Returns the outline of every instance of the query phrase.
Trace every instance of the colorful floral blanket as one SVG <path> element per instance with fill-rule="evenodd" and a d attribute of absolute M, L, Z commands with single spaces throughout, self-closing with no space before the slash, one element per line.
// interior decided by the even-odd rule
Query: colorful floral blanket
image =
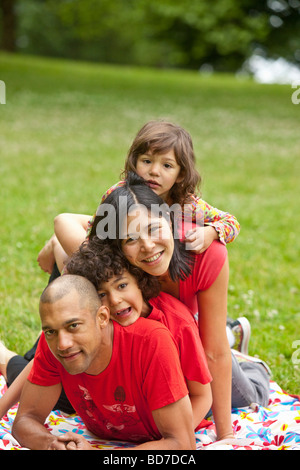
<path fill-rule="evenodd" d="M 277 383 L 270 381 L 270 399 L 267 409 L 252 403 L 251 407 L 234 409 L 232 413 L 232 422 L 236 438 L 233 440 L 216 442 L 215 427 L 213 421 L 207 421 L 207 426 L 196 433 L 197 450 L 300 450 L 300 397 L 293 397 L 283 392 Z M 104 441 L 89 433 L 80 418 L 75 415 L 66 415 L 56 411 L 50 414 L 45 425 L 51 433 L 57 435 L 70 431 L 80 434 L 86 438 L 92 445 L 99 449 L 108 450 L 118 447 L 135 447 L 129 443 Z M 11 434 L 12 423 L 17 411 L 17 405 L 15 405 L 0 422 L 0 450 L 16 450 L 23 449 Z M 5 379 L 0 375 L 0 396 L 2 396 L 6 389 Z"/>

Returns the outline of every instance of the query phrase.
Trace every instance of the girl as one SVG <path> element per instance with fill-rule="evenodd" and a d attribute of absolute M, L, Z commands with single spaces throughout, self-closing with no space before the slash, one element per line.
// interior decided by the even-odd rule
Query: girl
<path fill-rule="evenodd" d="M 170 205 L 177 204 L 183 208 L 188 206 L 191 212 L 191 220 L 201 222 L 182 235 L 189 248 L 197 253 L 204 252 L 215 239 L 224 244 L 232 242 L 239 235 L 240 226 L 235 217 L 226 212 L 221 211 L 211 206 L 195 194 L 201 179 L 195 167 L 195 157 L 191 135 L 181 127 L 165 121 L 156 120 L 149 122 L 143 126 L 136 136 L 129 150 L 123 174 L 125 179 L 130 171 L 134 171 L 145 180 L 150 188 Z M 62 247 L 65 251 L 65 260 L 76 250 L 89 233 L 95 216 L 91 217 L 86 215 L 65 213 L 56 217 L 54 222 L 56 234 Z M 54 257 L 53 252 L 57 246 L 57 237 L 52 237 L 38 255 L 38 263 L 44 271 L 51 273 L 54 265 Z M 101 202 L 104 202 L 107 196 L 118 187 L 124 185 L 124 179 L 110 188 L 103 196 Z M 62 266 L 58 266 L 60 271 Z"/>
<path fill-rule="evenodd" d="M 198 225 L 185 234 L 185 242 L 189 242 L 189 248 L 198 253 L 205 251 L 214 239 L 219 239 L 223 244 L 232 242 L 239 233 L 240 225 L 234 216 L 214 208 L 194 194 L 199 187 L 201 179 L 195 167 L 195 157 L 191 135 L 181 127 L 165 121 L 150 121 L 141 128 L 134 140 L 129 150 L 123 174 L 125 180 L 130 172 L 134 172 L 145 180 L 148 186 L 170 206 L 177 204 L 183 209 L 188 207 L 191 212 L 191 218 L 193 222 L 198 221 Z M 102 198 L 101 202 L 105 201 L 106 197 L 115 189 L 124 184 L 124 179 L 111 187 Z M 93 220 L 89 225 L 91 228 Z"/>

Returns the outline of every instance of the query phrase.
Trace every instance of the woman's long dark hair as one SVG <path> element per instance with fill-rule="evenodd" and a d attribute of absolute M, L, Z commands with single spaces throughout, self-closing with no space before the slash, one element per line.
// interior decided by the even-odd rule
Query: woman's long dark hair
<path fill-rule="evenodd" d="M 148 300 L 159 295 L 160 289 L 160 284 L 157 278 L 145 272 L 141 269 L 131 264 L 115 245 L 114 246 L 106 240 L 101 240 L 97 236 L 82 243 L 78 250 L 72 255 L 66 265 L 66 269 L 69 274 L 75 274 L 86 278 L 93 283 L 98 291 L 102 283 L 107 282 L 113 277 L 121 275 L 126 271 L 136 279 L 137 284 L 143 295 L 144 300 Z"/>
<path fill-rule="evenodd" d="M 172 281 L 185 280 L 191 273 L 194 260 L 194 256 L 192 252 L 185 249 L 185 245 L 179 239 L 177 232 L 176 223 L 174 223 L 174 215 L 167 204 L 149 187 L 143 179 L 134 173 L 130 172 L 124 186 L 116 188 L 105 200 L 98 208 L 90 234 L 90 240 L 95 236 L 102 238 L 103 234 L 104 222 L 107 229 L 105 236 L 106 240 L 117 246 L 122 253 L 122 249 L 120 227 L 123 227 L 123 223 L 133 205 L 141 204 L 150 212 L 156 208 L 160 209 L 159 214 L 169 220 L 171 220 L 174 240 L 174 252 L 169 267 L 169 273 Z M 97 229 L 101 226 L 101 235 Z"/>

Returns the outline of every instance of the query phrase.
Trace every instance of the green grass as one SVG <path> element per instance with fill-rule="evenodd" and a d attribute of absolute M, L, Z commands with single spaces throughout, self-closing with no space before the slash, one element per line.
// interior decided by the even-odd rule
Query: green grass
<path fill-rule="evenodd" d="M 63 212 L 93 213 L 103 192 L 118 179 L 129 146 L 138 129 L 149 119 L 165 118 L 178 123 L 189 130 L 193 138 L 199 169 L 203 178 L 202 195 L 210 204 L 235 214 L 241 224 L 241 232 L 237 240 L 228 247 L 231 269 L 228 309 L 231 318 L 246 315 L 253 326 L 249 353 L 259 355 L 269 363 L 275 380 L 287 391 L 299 393 L 299 370 L 292 360 L 294 341 L 300 340 L 299 263 L 300 256 L 299 217 L 299 129 L 300 107 L 291 103 L 292 88 L 288 86 L 267 86 L 225 75 L 206 77 L 189 71 L 164 71 L 91 64 L 0 54 L 0 79 L 6 82 L 6 105 L 0 105 L 1 247 L 0 306 L 0 336 L 9 347 L 23 353 L 31 346 L 39 331 L 38 298 L 49 277 L 38 268 L 36 260 L 39 251 L 52 233 L 54 215 Z"/>

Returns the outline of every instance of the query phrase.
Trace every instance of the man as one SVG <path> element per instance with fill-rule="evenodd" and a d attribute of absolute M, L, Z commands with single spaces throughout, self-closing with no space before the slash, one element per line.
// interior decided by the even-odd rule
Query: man
<path fill-rule="evenodd" d="M 195 449 L 195 438 L 192 426 L 192 411 L 185 382 L 181 370 L 177 349 L 169 331 L 160 323 L 143 318 L 126 328 L 110 320 L 109 309 L 102 305 L 96 290 L 88 280 L 80 276 L 64 275 L 47 286 L 40 299 L 40 311 L 43 333 L 40 339 L 32 370 L 24 387 L 17 415 L 13 427 L 13 434 L 22 446 L 32 449 L 92 449 L 83 437 L 71 433 L 58 437 L 51 435 L 43 424 L 59 396 L 62 386 L 76 411 L 81 417 L 89 430 L 103 439 L 125 440 L 137 443 L 136 449 Z"/>

